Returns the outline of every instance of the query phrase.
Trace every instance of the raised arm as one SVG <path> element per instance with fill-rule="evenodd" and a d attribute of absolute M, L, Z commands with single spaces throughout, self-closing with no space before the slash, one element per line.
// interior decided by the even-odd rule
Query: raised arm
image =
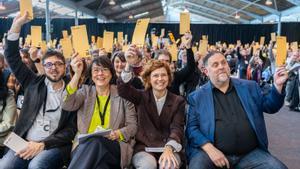
<path fill-rule="evenodd" d="M 182 69 L 174 73 L 174 81 L 178 84 L 180 84 L 184 82 L 191 73 L 195 70 L 196 66 L 195 60 L 194 58 L 194 54 L 191 47 L 192 35 L 190 33 L 186 33 L 185 36 L 186 40 L 187 38 L 186 44 L 184 44 L 186 49 L 187 59 L 187 65 Z"/>
<path fill-rule="evenodd" d="M 29 83 L 33 81 L 37 76 L 33 71 L 32 71 L 22 62 L 19 51 L 19 36 L 21 29 L 22 26 L 30 20 L 27 19 L 28 13 L 27 13 L 23 16 L 18 15 L 14 20 L 12 25 L 8 33 L 5 50 L 5 56 L 8 63 L 12 71 L 15 75 L 17 79 L 20 83 L 24 89 L 26 89 Z"/>
<path fill-rule="evenodd" d="M 63 104 L 63 109 L 67 110 L 68 111 L 74 111 L 79 109 L 83 103 L 85 99 L 85 96 L 87 92 L 84 87 L 79 90 L 78 90 L 80 78 L 83 71 L 83 63 L 82 59 L 78 56 L 77 55 L 72 59 L 71 64 L 70 64 L 74 72 L 74 74 L 71 80 L 67 86 L 65 92 L 64 90 L 63 99 L 64 97 Z"/>

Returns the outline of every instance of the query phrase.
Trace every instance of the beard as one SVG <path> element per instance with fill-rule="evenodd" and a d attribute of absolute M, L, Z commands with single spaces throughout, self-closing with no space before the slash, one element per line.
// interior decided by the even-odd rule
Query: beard
<path fill-rule="evenodd" d="M 63 79 L 64 75 L 59 76 L 61 77 L 55 78 L 56 79 L 49 77 L 51 76 L 46 75 L 46 78 L 50 81 L 54 83 L 61 81 Z"/>

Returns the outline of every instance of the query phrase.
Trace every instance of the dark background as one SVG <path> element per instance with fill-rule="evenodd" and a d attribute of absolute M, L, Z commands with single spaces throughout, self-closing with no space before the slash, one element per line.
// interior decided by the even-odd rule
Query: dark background
<path fill-rule="evenodd" d="M 191 30 L 194 37 L 193 39 L 198 42 L 202 35 L 208 35 L 210 44 L 213 44 L 218 41 L 229 43 L 236 43 L 236 40 L 240 40 L 244 43 L 251 43 L 254 39 L 257 43 L 262 35 L 266 37 L 266 42 L 270 41 L 270 33 L 277 32 L 277 24 L 208 24 L 191 24 Z M 130 41 L 135 27 L 135 23 L 97 23 L 97 19 L 79 19 L 79 25 L 86 24 L 89 37 L 89 39 L 91 35 L 99 36 L 103 36 L 103 30 L 111 31 L 115 32 L 115 37 L 117 37 L 117 32 L 121 31 L 128 35 L 128 40 Z M 69 28 L 75 24 L 75 19 L 51 19 L 51 39 L 58 39 L 62 38 L 62 30 L 68 30 L 69 35 L 71 32 Z M 282 36 L 286 36 L 288 42 L 300 41 L 300 23 L 282 23 L 281 34 Z M 179 37 L 179 24 L 170 24 L 150 23 L 147 32 L 150 36 L 151 29 L 156 28 L 156 34 L 159 35 L 161 28 L 165 28 L 167 34 L 170 30 L 174 35 L 177 40 Z M 26 37 L 26 35 L 30 33 L 30 25 L 41 25 L 44 33 L 45 31 L 45 19 L 41 19 L 37 18 L 32 21 L 24 26 L 21 33 L 21 37 Z M 12 23 L 12 19 L 0 19 L 0 38 L 2 39 L 3 34 L 8 31 Z M 43 33 L 44 39 L 46 35 Z"/>

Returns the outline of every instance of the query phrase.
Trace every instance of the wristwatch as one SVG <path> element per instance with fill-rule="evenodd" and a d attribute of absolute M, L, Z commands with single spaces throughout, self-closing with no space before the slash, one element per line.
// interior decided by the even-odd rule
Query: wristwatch
<path fill-rule="evenodd" d="M 40 63 L 41 61 L 39 58 L 35 60 L 34 59 L 33 63 Z"/>

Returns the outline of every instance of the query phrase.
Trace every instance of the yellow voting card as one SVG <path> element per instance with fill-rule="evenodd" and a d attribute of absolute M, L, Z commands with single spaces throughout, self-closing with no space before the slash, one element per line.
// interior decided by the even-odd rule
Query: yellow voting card
<path fill-rule="evenodd" d="M 276 33 L 274 32 L 272 33 L 271 34 L 271 41 L 275 42 L 276 40 Z"/>
<path fill-rule="evenodd" d="M 29 18 L 31 21 L 33 18 L 33 13 L 32 0 L 20 0 L 19 2 L 20 8 L 20 12 L 21 16 L 25 15 L 26 11 L 29 13 L 28 19 Z"/>
<path fill-rule="evenodd" d="M 285 64 L 287 55 L 287 44 L 286 37 L 284 36 L 277 36 L 276 40 L 277 48 L 276 64 L 276 66 L 281 66 Z"/>
<path fill-rule="evenodd" d="M 60 39 L 60 44 L 62 45 L 62 49 L 64 57 L 67 58 L 71 58 L 71 57 L 73 53 L 73 49 L 72 45 L 71 40 L 70 38 L 66 38 L 64 39 Z"/>
<path fill-rule="evenodd" d="M 177 61 L 177 57 L 178 51 L 176 44 L 171 44 L 173 45 L 170 45 L 168 49 L 172 57 L 172 61 Z"/>
<path fill-rule="evenodd" d="M 68 38 L 68 34 L 67 30 L 63 30 L 62 32 L 63 36 L 64 39 Z"/>
<path fill-rule="evenodd" d="M 118 42 L 120 45 L 123 45 L 123 32 L 118 32 L 117 36 Z"/>
<path fill-rule="evenodd" d="M 208 40 L 204 39 L 206 40 L 200 40 L 199 51 L 199 52 L 201 56 L 205 56 L 207 53 L 208 44 Z"/>
<path fill-rule="evenodd" d="M 261 37 L 260 38 L 260 45 L 264 45 L 265 41 L 265 37 L 263 36 Z"/>
<path fill-rule="evenodd" d="M 114 39 L 114 32 L 104 31 L 103 42 L 103 48 L 104 48 L 106 52 L 112 52 Z"/>
<path fill-rule="evenodd" d="M 42 27 L 40 26 L 31 26 L 31 38 L 32 46 L 36 47 L 40 47 L 42 42 Z"/>
<path fill-rule="evenodd" d="M 190 13 L 188 12 L 181 12 L 180 15 L 180 33 L 181 35 L 187 33 L 185 32 L 190 32 Z"/>
<path fill-rule="evenodd" d="M 104 48 L 103 47 L 103 38 L 102 38 L 98 36 L 97 39 L 97 47 L 100 49 Z"/>
<path fill-rule="evenodd" d="M 72 37 L 73 47 L 76 53 L 77 51 L 81 57 L 89 57 L 89 45 L 87 32 L 86 25 L 78 25 L 80 26 L 75 26 L 71 27 Z"/>
<path fill-rule="evenodd" d="M 132 44 L 134 44 L 141 47 L 142 46 L 144 45 L 146 32 L 147 30 L 150 19 L 151 18 L 148 18 L 144 19 L 139 19 L 137 20 L 135 28 L 132 39 Z"/>

